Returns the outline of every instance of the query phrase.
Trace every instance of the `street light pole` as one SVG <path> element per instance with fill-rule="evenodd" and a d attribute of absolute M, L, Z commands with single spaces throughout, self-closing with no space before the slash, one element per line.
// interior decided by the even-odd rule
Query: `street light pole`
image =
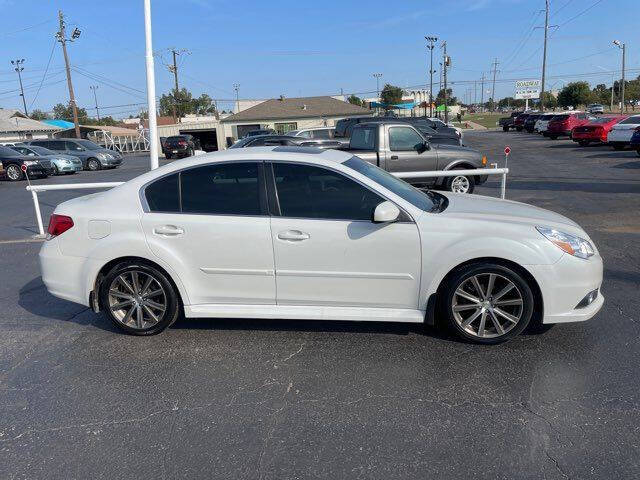
<path fill-rule="evenodd" d="M 100 121 L 99 107 L 98 106 L 96 90 L 98 89 L 98 86 L 96 85 L 92 85 L 89 87 L 93 92 L 97 117 L 98 121 Z"/>
<path fill-rule="evenodd" d="M 619 47 L 622 51 L 622 64 L 621 87 L 621 113 L 624 113 L 625 105 L 625 64 L 626 48 L 626 44 L 622 43 L 618 40 L 614 40 L 614 44 Z"/>
<path fill-rule="evenodd" d="M 433 87 L 433 72 L 434 74 L 433 65 L 433 55 L 434 43 L 438 41 L 438 37 L 429 36 L 425 36 L 425 39 L 430 43 L 427 47 L 430 51 L 430 117 L 433 117 L 433 97 L 432 93 Z"/>
<path fill-rule="evenodd" d="M 376 78 L 376 87 L 377 103 L 381 102 L 380 101 L 379 82 L 379 78 L 383 76 L 382 75 L 381 73 L 374 73 L 373 76 L 374 77 Z M 376 112 L 378 112 L 378 106 L 376 109 Z"/>
<path fill-rule="evenodd" d="M 236 96 L 236 106 L 237 112 L 235 113 L 239 113 L 240 109 L 239 104 L 239 90 L 240 84 L 236 83 L 234 83 L 233 86 Z"/>
<path fill-rule="evenodd" d="M 19 79 L 20 91 L 21 91 L 20 95 L 22 98 L 24 110 L 25 115 L 28 116 L 26 102 L 24 94 L 23 85 L 21 78 L 21 73 L 25 68 L 21 66 L 25 63 L 25 59 L 16 59 L 15 61 L 11 59 L 11 64 L 15 66 L 15 71 L 17 72 Z"/>

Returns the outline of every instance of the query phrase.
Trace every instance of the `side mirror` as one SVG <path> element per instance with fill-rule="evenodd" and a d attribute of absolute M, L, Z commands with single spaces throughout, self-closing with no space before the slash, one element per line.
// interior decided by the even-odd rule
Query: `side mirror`
<path fill-rule="evenodd" d="M 415 148 L 416 148 L 416 151 L 420 154 L 431 149 L 430 145 L 428 141 L 424 141 L 424 142 L 417 144 Z"/>
<path fill-rule="evenodd" d="M 396 205 L 389 201 L 385 201 L 377 205 L 375 209 L 373 219 L 374 223 L 386 223 L 393 222 L 397 220 L 400 214 L 400 210 Z"/>

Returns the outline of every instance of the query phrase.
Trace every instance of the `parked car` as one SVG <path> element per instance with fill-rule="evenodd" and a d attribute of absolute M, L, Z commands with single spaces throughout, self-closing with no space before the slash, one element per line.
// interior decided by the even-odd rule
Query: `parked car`
<path fill-rule="evenodd" d="M 462 145 L 461 137 L 452 129 L 441 129 L 439 132 L 430 126 L 434 123 L 422 117 L 389 118 L 391 117 L 372 117 L 367 123 L 382 123 L 391 121 L 394 122 L 405 122 L 413 126 L 421 132 L 424 137 L 428 140 L 430 144 L 447 145 Z M 348 139 L 347 139 L 336 138 L 336 140 L 342 140 L 346 148 L 349 144 Z"/>
<path fill-rule="evenodd" d="M 531 114 L 529 113 L 522 113 L 515 117 L 513 124 L 513 128 L 515 128 L 518 132 L 522 131 L 524 127 L 524 123 L 529 115 Z"/>
<path fill-rule="evenodd" d="M 461 144 L 462 135 L 460 130 L 449 126 L 438 119 L 433 119 L 426 117 L 392 117 L 388 116 L 370 117 L 353 117 L 339 120 L 336 124 L 335 129 L 334 138 L 339 140 L 350 138 L 354 127 L 360 123 L 369 122 L 379 122 L 390 121 L 410 123 L 418 128 L 422 128 L 424 134 L 436 137 L 434 143 Z M 425 131 L 425 127 L 435 131 L 435 134 L 430 134 Z"/>
<path fill-rule="evenodd" d="M 619 122 L 612 127 L 608 134 L 607 139 L 608 143 L 616 150 L 621 150 L 630 144 L 630 142 L 636 128 L 640 127 L 640 115 L 633 115 Z"/>
<path fill-rule="evenodd" d="M 324 149 L 331 148 L 339 148 L 343 146 L 343 144 L 337 140 L 323 139 L 310 139 L 302 137 L 294 137 L 287 135 L 263 135 L 261 136 L 257 136 L 247 137 L 233 144 L 230 148 L 240 148 L 266 146 L 289 146 L 300 147 L 311 146 Z"/>
<path fill-rule="evenodd" d="M 515 128 L 515 118 L 523 112 L 511 112 L 510 116 L 508 117 L 504 117 L 499 119 L 498 123 L 500 127 L 502 127 L 503 131 L 508 131 L 512 128 Z"/>
<path fill-rule="evenodd" d="M 11 148 L 6 146 L 0 146 L 0 161 L 3 165 L 5 177 L 11 181 L 18 181 L 26 178 L 22 170 L 23 165 L 27 167 L 27 174 L 29 178 L 36 177 L 40 177 L 47 178 L 52 172 L 51 162 L 43 158 L 32 157 L 20 154 Z"/>
<path fill-rule="evenodd" d="M 538 119 L 541 118 L 542 114 L 540 113 L 533 113 L 535 114 L 530 114 L 526 119 L 523 124 L 523 130 L 528 132 L 529 133 L 533 133 L 535 128 L 535 124 Z"/>
<path fill-rule="evenodd" d="M 592 104 L 587 107 L 587 112 L 591 114 L 604 114 L 604 106 L 601 104 Z"/>
<path fill-rule="evenodd" d="M 198 139 L 189 134 L 180 134 L 182 135 L 171 136 L 166 139 L 165 146 L 165 156 L 167 159 L 188 157 L 193 156 L 196 150 L 200 150 L 200 144 Z"/>
<path fill-rule="evenodd" d="M 545 135 L 553 140 L 555 140 L 561 136 L 567 136 L 571 137 L 571 133 L 574 128 L 584 125 L 594 120 L 596 117 L 584 112 L 572 112 L 570 113 L 566 113 L 554 116 L 549 122 Z"/>
<path fill-rule="evenodd" d="M 632 136 L 630 140 L 630 147 L 634 149 L 636 149 L 637 154 L 640 156 L 640 127 L 636 127 Z"/>
<path fill-rule="evenodd" d="M 107 149 L 87 139 L 50 139 L 46 140 L 34 140 L 25 142 L 27 145 L 40 146 L 61 154 L 70 155 L 80 159 L 85 170 L 95 171 L 104 168 L 115 168 L 119 166 L 123 163 L 123 157 L 119 152 Z"/>
<path fill-rule="evenodd" d="M 314 128 L 295 130 L 287 132 L 287 135 L 296 137 L 300 137 L 310 139 L 334 139 L 335 128 L 331 127 L 317 127 L 319 128 Z"/>
<path fill-rule="evenodd" d="M 267 128 L 263 129 L 258 129 L 249 131 L 242 137 L 240 139 L 253 136 L 274 134 L 278 133 L 274 130 L 270 128 Z"/>
<path fill-rule="evenodd" d="M 626 118 L 626 116 L 602 116 L 593 120 L 585 125 L 574 128 L 571 136 L 573 141 L 578 143 L 581 146 L 586 146 L 592 143 L 607 143 L 608 133 L 614 125 Z"/>
<path fill-rule="evenodd" d="M 406 180 L 411 184 L 423 187 L 428 186 L 443 187 L 456 193 L 472 193 L 476 185 L 486 182 L 487 176 L 480 174 L 488 160 L 478 152 L 468 147 L 436 144 L 431 145 L 426 137 L 421 134 L 419 130 L 406 122 L 388 121 L 380 122 L 361 123 L 354 128 L 347 151 L 389 172 L 410 172 L 467 169 L 479 169 L 479 175 L 462 175 L 450 177 L 430 178 L 417 178 Z"/>
<path fill-rule="evenodd" d="M 550 113 L 544 113 L 540 115 L 536 122 L 534 126 L 534 131 L 538 133 L 544 134 L 547 130 L 549 121 L 558 114 L 552 112 Z"/>
<path fill-rule="evenodd" d="M 52 172 L 53 175 L 68 174 L 72 174 L 83 170 L 82 163 L 77 157 L 69 155 L 59 154 L 46 148 L 33 145 L 26 146 L 28 145 L 21 146 L 16 146 L 10 147 L 21 155 L 33 157 L 39 157 L 44 160 L 48 160 L 51 162 Z"/>
<path fill-rule="evenodd" d="M 291 149 L 287 147 L 267 147 L 256 149 L 233 149 L 194 157 L 153 170 L 112 189 L 61 203 L 54 211 L 39 256 L 42 280 L 51 294 L 102 311 L 119 329 L 134 335 L 151 335 L 166 329 L 182 315 L 192 317 L 390 321 L 433 324 L 436 317 L 466 341 L 493 345 L 513 338 L 533 322 L 548 324 L 588 320 L 600 310 L 605 300 L 600 292 L 604 262 L 586 232 L 569 218 L 541 208 L 494 198 L 420 191 L 349 152 Z M 119 226 L 105 231 L 103 224 Z"/>

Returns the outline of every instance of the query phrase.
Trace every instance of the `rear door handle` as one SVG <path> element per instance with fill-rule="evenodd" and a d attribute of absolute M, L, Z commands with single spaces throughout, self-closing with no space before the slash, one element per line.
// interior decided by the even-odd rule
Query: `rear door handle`
<path fill-rule="evenodd" d="M 282 240 L 289 241 L 301 241 L 309 239 L 310 235 L 306 233 L 302 232 L 298 230 L 289 230 L 278 233 L 278 238 Z"/>
<path fill-rule="evenodd" d="M 176 236 L 184 234 L 184 230 L 182 228 L 172 225 L 165 225 L 159 226 L 154 228 L 153 232 L 158 235 L 167 236 Z"/>
<path fill-rule="evenodd" d="M 398 156 L 397 155 L 393 155 L 389 158 L 392 160 L 397 160 L 398 158 Z"/>

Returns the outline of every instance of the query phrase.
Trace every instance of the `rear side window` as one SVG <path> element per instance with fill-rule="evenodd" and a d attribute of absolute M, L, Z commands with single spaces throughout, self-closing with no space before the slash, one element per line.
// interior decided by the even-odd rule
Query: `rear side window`
<path fill-rule="evenodd" d="M 363 127 L 361 128 L 354 129 L 350 142 L 350 148 L 358 150 L 375 150 L 375 129 L 378 127 Z"/>
<path fill-rule="evenodd" d="M 65 149 L 71 151 L 83 151 L 84 149 L 83 147 L 74 142 L 65 141 Z"/>
<path fill-rule="evenodd" d="M 382 197 L 342 174 L 327 169 L 305 165 L 281 163 L 274 163 L 273 166 L 277 192 L 282 216 L 288 217 L 345 220 L 357 220 L 372 221 L 375 208 L 378 204 L 384 201 Z"/>
<path fill-rule="evenodd" d="M 329 139 L 330 137 L 330 131 L 328 130 L 323 129 L 321 130 L 317 130 L 313 131 L 313 138 L 324 139 Z"/>
<path fill-rule="evenodd" d="M 49 141 L 47 146 L 45 147 L 54 150 L 61 151 L 65 150 L 65 142 L 63 141 Z"/>
<path fill-rule="evenodd" d="M 174 173 L 158 180 L 146 187 L 145 191 L 145 195 L 150 211 L 155 212 L 180 212 L 179 183 L 179 173 Z"/>
<path fill-rule="evenodd" d="M 260 201 L 258 175 L 258 165 L 254 163 L 228 163 L 230 164 L 208 165 L 183 171 L 180 175 L 181 179 L 182 213 L 190 213 L 230 215 L 262 215 Z"/>

